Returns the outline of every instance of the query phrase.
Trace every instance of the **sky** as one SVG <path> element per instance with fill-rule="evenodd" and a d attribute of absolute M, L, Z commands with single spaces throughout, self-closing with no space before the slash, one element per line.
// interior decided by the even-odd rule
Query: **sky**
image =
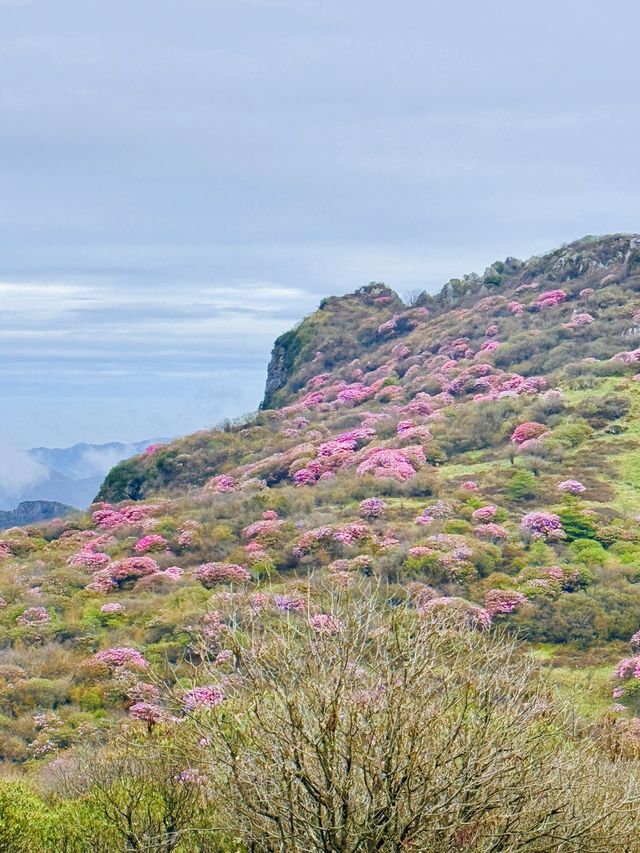
<path fill-rule="evenodd" d="M 587 234 L 640 230 L 640 66 L 637 49 L 640 15 L 638 0 L 539 0 L 535 3 L 408 0 L 4 0 L 0 2 L 0 449 L 139 439 L 184 434 L 258 407 L 273 339 L 315 308 L 323 296 L 351 291 L 372 280 L 385 281 L 402 294 L 419 288 L 435 292 L 451 277 L 477 271 L 508 255 L 526 258 Z"/>

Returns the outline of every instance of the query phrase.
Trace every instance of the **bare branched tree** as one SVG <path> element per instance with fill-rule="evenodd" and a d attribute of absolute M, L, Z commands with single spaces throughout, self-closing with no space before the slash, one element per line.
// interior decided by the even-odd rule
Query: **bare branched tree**
<path fill-rule="evenodd" d="M 640 851 L 637 830 L 638 776 L 634 766 L 599 755 L 598 743 L 581 730 L 570 713 L 550 693 L 532 659 L 518 653 L 513 643 L 461 625 L 417 618 L 405 609 L 352 604 L 348 610 L 335 613 L 319 632 L 289 625 L 289 630 L 262 628 L 239 654 L 242 686 L 221 712 L 201 719 L 199 725 L 211 746 L 211 773 L 216 778 L 217 804 L 229 829 L 253 851 L 299 853 L 405 853 L 409 851 L 496 853 Z"/>

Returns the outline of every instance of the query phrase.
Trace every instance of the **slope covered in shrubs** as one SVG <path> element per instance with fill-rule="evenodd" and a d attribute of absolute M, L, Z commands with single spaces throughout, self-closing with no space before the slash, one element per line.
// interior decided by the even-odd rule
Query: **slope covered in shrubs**
<path fill-rule="evenodd" d="M 71 772 L 83 743 L 106 744 L 126 725 L 132 738 L 180 741 L 186 771 L 211 779 L 211 755 L 229 747 L 230 730 L 215 728 L 247 700 L 252 677 L 277 705 L 273 681 L 296 669 L 298 642 L 321 642 L 328 661 L 341 661 L 346 629 L 368 632 L 400 611 L 414 631 L 453 631 L 459 644 L 521 642 L 522 666 L 535 655 L 548 670 L 545 683 L 556 685 L 582 715 L 570 734 L 588 752 L 597 741 L 603 762 L 593 773 L 614 773 L 608 761 L 632 762 L 640 745 L 640 531 L 640 236 L 585 238 L 537 259 L 494 263 L 485 273 L 449 282 L 437 296 L 417 295 L 407 307 L 385 285 L 373 284 L 345 297 L 332 298 L 275 343 L 263 405 L 257 414 L 145 451 L 111 470 L 90 513 L 40 528 L 7 530 L 0 541 L 0 751 L 3 761 L 44 773 Z M 266 711 L 254 720 L 256 745 L 232 741 L 246 760 L 224 783 L 234 834 L 255 849 L 276 850 L 272 817 L 256 822 L 237 805 L 252 785 L 251 762 L 259 762 L 267 779 L 284 744 L 264 728 Z M 469 821 L 468 836 L 443 835 L 442 849 L 495 849 L 497 826 L 485 817 Z M 342 673 L 352 691 L 362 669 L 362 696 L 372 698 L 381 684 L 366 681 L 376 667 L 364 658 Z M 287 849 L 352 849 L 349 843 L 313 847 L 300 825 Z M 567 838 L 556 849 L 606 849 L 606 833 L 589 848 Z M 373 831 L 360 812 L 343 830 L 357 844 L 359 821 Z M 271 637 L 274 667 L 264 670 L 263 636 Z M 415 850 L 434 827 L 416 824 Z M 444 826 L 456 826 L 455 810 L 438 816 Z M 274 797 L 284 797 L 283 779 L 272 779 Z M 379 602 L 375 615 L 363 615 L 370 601 Z M 506 846 L 499 849 L 552 849 L 548 846 Z M 454 712 L 462 695 L 451 688 Z"/>

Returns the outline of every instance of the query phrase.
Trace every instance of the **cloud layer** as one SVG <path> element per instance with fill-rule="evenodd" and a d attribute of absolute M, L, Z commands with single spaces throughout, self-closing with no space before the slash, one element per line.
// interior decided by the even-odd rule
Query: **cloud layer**
<path fill-rule="evenodd" d="M 526 256 L 588 233 L 639 230 L 640 186 L 636 150 L 640 127 L 640 93 L 636 45 L 640 8 L 633 0 L 596 4 L 544 0 L 526 7 L 501 0 L 448 3 L 316 0 L 112 0 L 0 0 L 0 397 L 5 403 L 1 429 L 15 445 L 137 439 L 144 435 L 181 433 L 258 405 L 271 340 L 330 293 L 345 292 L 371 280 L 386 280 L 401 292 L 420 287 L 435 289 L 448 279 L 510 254 Z"/>

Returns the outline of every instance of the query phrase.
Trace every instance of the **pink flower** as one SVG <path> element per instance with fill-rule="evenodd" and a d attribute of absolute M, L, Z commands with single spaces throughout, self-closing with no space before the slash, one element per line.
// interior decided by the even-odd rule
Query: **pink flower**
<path fill-rule="evenodd" d="M 494 505 L 489 505 L 476 509 L 472 514 L 472 519 L 474 520 L 486 522 L 488 521 L 492 521 L 496 515 L 497 509 Z"/>
<path fill-rule="evenodd" d="M 567 297 L 566 291 L 560 289 L 545 291 L 541 293 L 536 301 L 532 303 L 533 307 L 540 308 L 544 308 L 553 307 L 564 302 Z"/>
<path fill-rule="evenodd" d="M 131 666 L 139 668 L 147 668 L 149 664 L 138 650 L 127 647 L 115 647 L 97 652 L 94 656 L 94 660 L 104 664 L 111 668 L 126 667 Z"/>
<path fill-rule="evenodd" d="M 424 452 L 420 446 L 414 446 L 403 450 L 380 448 L 376 448 L 367 453 L 365 460 L 357 467 L 357 474 L 362 475 L 370 474 L 377 478 L 390 478 L 403 482 L 414 476 L 417 468 L 422 467 L 426 461 Z"/>
<path fill-rule="evenodd" d="M 511 613 L 527 600 L 526 596 L 519 592 L 511 590 L 492 589 L 487 592 L 484 598 L 484 606 L 488 613 L 493 617 L 499 614 L 507 614 Z"/>
<path fill-rule="evenodd" d="M 166 569 L 161 573 L 173 581 L 177 581 L 183 576 L 184 570 L 177 566 L 171 566 Z"/>
<path fill-rule="evenodd" d="M 557 487 L 559 491 L 576 495 L 582 494 L 586 491 L 586 487 L 579 481 L 572 479 L 571 479 L 560 482 Z"/>
<path fill-rule="evenodd" d="M 540 538 L 545 540 L 562 539 L 566 538 L 566 534 L 562 526 L 561 519 L 557 514 L 546 512 L 531 512 L 523 517 L 521 521 L 521 528 L 529 532 L 535 538 Z"/>
<path fill-rule="evenodd" d="M 50 617 L 45 607 L 37 606 L 39 607 L 29 607 L 17 618 L 17 622 L 22 625 L 30 626 L 49 623 Z"/>
<path fill-rule="evenodd" d="M 339 633 L 342 629 L 343 625 L 340 619 L 330 614 L 323 613 L 310 616 L 309 622 L 312 628 L 316 633 L 326 635 L 334 635 Z"/>
<path fill-rule="evenodd" d="M 220 583 L 249 582 L 252 578 L 250 572 L 245 568 L 237 564 L 219 563 L 207 563 L 199 566 L 193 572 L 193 576 L 198 580 L 206 587 L 210 587 Z"/>
<path fill-rule="evenodd" d="M 366 518 L 376 518 L 381 516 L 387 510 L 387 505 L 381 498 L 371 497 L 363 500 L 359 506 L 360 515 Z"/>
<path fill-rule="evenodd" d="M 124 610 L 124 605 L 121 603 L 113 602 L 102 604 L 100 609 L 102 613 L 115 613 L 120 612 Z"/>
<path fill-rule="evenodd" d="M 521 444 L 525 442 L 539 437 L 548 431 L 545 425 L 535 422 L 523 422 L 515 428 L 511 436 L 511 441 L 515 444 Z"/>
<path fill-rule="evenodd" d="M 509 534 L 506 528 L 502 525 L 491 522 L 483 524 L 477 526 L 474 531 L 477 536 L 486 537 L 501 540 L 508 539 Z"/>
<path fill-rule="evenodd" d="M 236 486 L 236 481 L 231 475 L 218 475 L 214 477 L 206 484 L 206 489 L 218 493 L 224 493 L 233 491 Z"/>
<path fill-rule="evenodd" d="M 307 605 L 306 599 L 299 596 L 284 594 L 282 595 L 276 595 L 274 598 L 274 602 L 277 608 L 282 612 L 305 612 Z"/>
<path fill-rule="evenodd" d="M 129 716 L 134 719 L 142 721 L 147 723 L 149 730 L 155 725 L 162 722 L 166 722 L 170 719 L 170 715 L 166 711 L 155 704 L 142 701 L 131 705 L 129 709 Z"/>
<path fill-rule="evenodd" d="M 196 687 L 185 692 L 182 699 L 185 712 L 193 711 L 198 708 L 212 708 L 221 704 L 224 699 L 223 691 L 217 686 L 212 685 L 205 687 Z"/>
<path fill-rule="evenodd" d="M 465 491 L 474 492 L 479 490 L 478 484 L 474 481 L 469 480 L 462 483 L 460 488 Z"/>
<path fill-rule="evenodd" d="M 158 534 L 150 534 L 143 537 L 136 542 L 134 549 L 139 555 L 154 550 L 164 550 L 168 544 L 166 538 Z"/>

